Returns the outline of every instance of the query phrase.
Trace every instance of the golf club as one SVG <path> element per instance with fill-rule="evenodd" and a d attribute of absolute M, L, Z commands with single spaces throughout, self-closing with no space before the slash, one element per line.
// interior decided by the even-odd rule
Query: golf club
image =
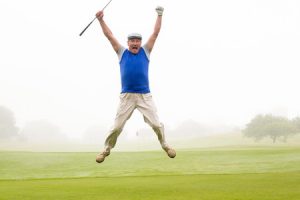
<path fill-rule="evenodd" d="M 97 17 L 94 17 L 94 18 L 83 30 L 79 35 L 80 37 L 86 30 L 93 22 Z M 110 0 L 104 7 L 102 10 L 102 11 L 109 5 L 112 0 Z"/>

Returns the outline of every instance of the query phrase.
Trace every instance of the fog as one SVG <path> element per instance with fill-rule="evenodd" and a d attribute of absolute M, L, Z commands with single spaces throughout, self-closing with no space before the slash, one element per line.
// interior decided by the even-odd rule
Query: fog
<path fill-rule="evenodd" d="M 0 150 L 11 151 L 28 151 L 51 152 L 93 152 L 101 150 L 103 148 L 107 130 L 103 125 L 94 126 L 89 128 L 78 138 L 73 138 L 60 131 L 58 127 L 45 121 L 36 121 L 27 124 L 18 134 L 12 137 L 0 138 Z M 258 141 L 245 136 L 242 129 L 238 127 L 232 127 L 219 125 L 211 126 L 204 124 L 200 124 L 192 120 L 187 120 L 180 124 L 175 128 L 166 127 L 166 139 L 168 143 L 178 150 L 184 150 L 198 148 L 202 148 L 244 147 L 248 148 L 262 146 L 267 147 L 300 146 L 300 134 L 291 135 L 287 138 L 279 137 L 275 144 L 270 137 L 266 137 Z M 122 133 L 119 137 L 114 151 L 139 151 L 160 150 L 161 148 L 157 138 L 152 129 L 148 127 L 138 129 L 134 132 L 127 128 Z"/>
<path fill-rule="evenodd" d="M 126 47 L 126 35 L 131 32 L 140 32 L 146 40 L 150 35 L 156 18 L 155 7 L 161 4 L 165 9 L 161 32 L 151 55 L 150 70 L 150 85 L 160 119 L 166 125 L 166 137 L 177 146 L 182 148 L 224 145 L 250 144 L 254 142 L 241 137 L 240 131 L 255 115 L 268 113 L 293 118 L 300 115 L 299 73 L 300 59 L 300 2 L 296 0 L 247 0 L 179 1 L 113 0 L 105 11 L 105 20 L 118 40 Z M 46 146 L 64 150 L 76 150 L 76 143 L 84 150 L 101 149 L 107 132 L 113 123 L 119 99 L 120 87 L 120 80 L 117 57 L 101 31 L 96 20 L 81 38 L 78 33 L 93 19 L 95 13 L 108 2 L 102 1 L 74 1 L 0 0 L 0 11 L 1 34 L 0 41 L 0 105 L 12 110 L 21 133 L 31 123 L 42 122 L 57 128 L 57 138 L 53 139 L 54 146 L 45 132 L 41 138 L 35 135 L 28 137 L 27 141 L 18 139 L 1 144 L 1 149 L 33 149 L 32 144 L 39 150 L 47 150 Z M 151 129 L 143 121 L 141 114 L 137 110 L 126 125 L 117 145 L 119 149 L 152 149 L 159 148 L 157 140 Z M 221 139 L 225 135 L 236 138 L 236 142 L 228 143 Z M 203 140 L 194 140 L 195 136 Z"/>

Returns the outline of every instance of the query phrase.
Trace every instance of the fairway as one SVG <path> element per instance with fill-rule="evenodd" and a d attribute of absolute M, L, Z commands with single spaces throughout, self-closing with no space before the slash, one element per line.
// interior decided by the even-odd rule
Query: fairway
<path fill-rule="evenodd" d="M 252 148 L 233 148 L 199 149 L 180 151 L 175 159 L 168 159 L 164 153 L 159 151 L 147 152 L 113 152 L 103 164 L 95 164 L 95 153 L 44 153 L 22 152 L 0 152 L 0 200 L 37 199 L 75 199 L 136 200 L 140 199 L 185 200 L 211 200 L 215 199 L 228 200 L 252 200 L 256 199 L 263 200 L 300 200 L 300 148 L 294 147 L 268 148 L 264 147 Z"/>

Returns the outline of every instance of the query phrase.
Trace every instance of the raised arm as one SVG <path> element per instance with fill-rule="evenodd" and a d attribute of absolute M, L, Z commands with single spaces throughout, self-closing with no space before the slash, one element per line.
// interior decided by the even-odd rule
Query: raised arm
<path fill-rule="evenodd" d="M 156 19 L 156 23 L 155 24 L 153 33 L 151 34 L 149 39 L 148 40 L 146 44 L 146 46 L 149 52 L 151 52 L 155 43 L 156 40 L 159 34 L 161 27 L 162 21 L 162 17 L 164 9 L 163 7 L 158 6 L 156 9 L 157 14 L 158 14 Z"/>
<path fill-rule="evenodd" d="M 109 28 L 105 22 L 103 18 L 104 16 L 104 15 L 103 11 L 100 11 L 96 13 L 96 16 L 99 22 L 101 27 L 104 34 L 110 42 L 113 48 L 116 52 L 118 52 L 121 46 L 117 39 L 114 36 L 112 32 Z"/>

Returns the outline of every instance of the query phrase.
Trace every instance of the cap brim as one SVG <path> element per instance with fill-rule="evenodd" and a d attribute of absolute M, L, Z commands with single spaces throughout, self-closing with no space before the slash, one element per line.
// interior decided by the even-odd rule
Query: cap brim
<path fill-rule="evenodd" d="M 128 40 L 135 39 L 143 40 L 142 39 L 141 37 L 133 36 L 132 37 L 128 37 Z"/>

